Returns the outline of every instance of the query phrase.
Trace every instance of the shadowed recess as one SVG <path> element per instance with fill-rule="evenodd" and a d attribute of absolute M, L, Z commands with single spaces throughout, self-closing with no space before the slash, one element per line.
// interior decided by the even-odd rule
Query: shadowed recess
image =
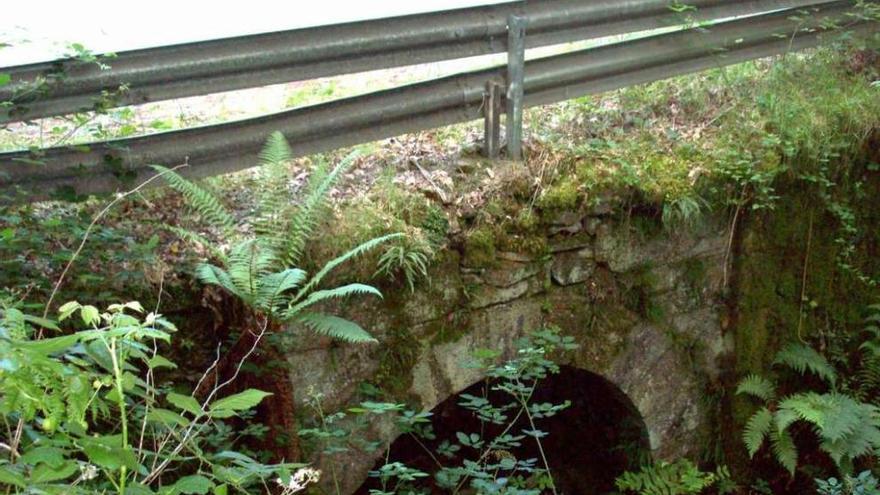
<path fill-rule="evenodd" d="M 615 478 L 627 470 L 636 468 L 650 458 L 649 440 L 644 421 L 630 399 L 616 386 L 597 374 L 563 365 L 560 372 L 545 379 L 537 389 L 532 403 L 562 403 L 567 400 L 572 403 L 569 407 L 554 417 L 538 420 L 537 427 L 548 434 L 541 440 L 559 493 L 585 495 L 613 492 Z M 433 427 L 437 438 L 421 442 L 433 451 L 445 441 L 456 444 L 456 432 L 479 432 L 482 426 L 473 413 L 458 405 L 462 394 L 487 397 L 499 405 L 507 400 L 498 391 L 491 391 L 491 383 L 482 381 L 443 401 L 433 411 Z M 392 444 L 388 462 L 398 461 L 431 474 L 437 472 L 437 465 L 419 444 L 409 435 L 402 435 Z M 536 443 L 530 438 L 525 438 L 520 448 L 502 454 L 512 455 L 517 459 L 541 458 Z M 355 494 L 366 495 L 370 489 L 380 488 L 375 479 L 369 479 Z M 487 425 L 485 438 L 493 438 L 503 430 L 504 426 Z M 517 432 L 529 429 L 528 421 L 524 418 L 510 431 Z M 454 459 L 443 458 L 442 462 L 448 466 L 460 465 L 463 460 L 460 456 Z M 376 470 L 386 462 L 384 458 L 375 466 Z M 447 493 L 436 488 L 428 493 Z"/>

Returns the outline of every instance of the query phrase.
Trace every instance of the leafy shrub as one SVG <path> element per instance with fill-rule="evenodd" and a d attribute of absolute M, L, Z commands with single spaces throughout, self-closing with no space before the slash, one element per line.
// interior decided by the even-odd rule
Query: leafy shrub
<path fill-rule="evenodd" d="M 329 261 L 312 276 L 296 266 L 301 263 L 307 242 L 313 235 L 326 207 L 327 195 L 355 158 L 352 154 L 330 171 L 321 164 L 309 180 L 303 197 L 296 202 L 287 189 L 291 151 L 282 134 L 276 132 L 271 135 L 260 155 L 263 177 L 255 218 L 251 225 L 241 225 L 214 194 L 164 167 L 156 166 L 171 186 L 185 197 L 194 211 L 224 238 L 225 244 L 214 243 L 199 233 L 176 229 L 182 237 L 208 247 L 220 264 L 202 263 L 196 269 L 196 276 L 204 283 L 221 287 L 253 309 L 275 321 L 300 323 L 317 333 L 352 342 L 375 342 L 374 338 L 355 323 L 338 317 L 307 311 L 322 302 L 358 294 L 380 295 L 376 289 L 367 285 L 356 283 L 330 289 L 318 289 L 320 283 L 336 267 L 400 235 L 387 235 L 370 240 Z"/>
<path fill-rule="evenodd" d="M 854 477 L 850 475 L 845 475 L 842 482 L 834 477 L 824 480 L 819 479 L 815 480 L 818 494 L 821 495 L 880 495 L 880 487 L 878 487 L 878 480 L 871 472 L 866 470 Z"/>
<path fill-rule="evenodd" d="M 703 472 L 688 459 L 679 459 L 673 463 L 661 462 L 643 467 L 637 472 L 627 472 L 618 477 L 615 483 L 618 489 L 625 492 L 631 492 L 640 495 L 680 495 L 699 494 L 711 486 L 716 486 L 719 493 L 730 493 L 734 491 L 734 486 L 730 480 L 730 474 L 726 467 L 721 467 L 715 472 Z"/>
<path fill-rule="evenodd" d="M 771 379 L 755 375 L 749 375 L 740 382 L 736 394 L 747 394 L 757 398 L 764 404 L 749 420 L 743 433 L 743 438 L 750 456 L 754 456 L 768 438 L 775 458 L 793 475 L 797 466 L 798 451 L 789 428 L 797 422 L 807 422 L 819 439 L 819 448 L 828 454 L 843 474 L 852 473 L 854 459 L 872 453 L 880 447 L 880 409 L 872 404 L 861 402 L 850 395 L 836 390 L 837 373 L 826 358 L 810 347 L 802 344 L 790 344 L 777 354 L 774 364 L 786 367 L 801 375 L 809 373 L 819 378 L 832 389 L 828 392 L 805 391 L 787 395 L 780 395 L 777 384 Z"/>
<path fill-rule="evenodd" d="M 260 403 L 267 394 L 253 388 L 219 399 L 217 394 L 232 382 L 217 383 L 204 400 L 174 392 L 171 386 L 157 380 L 162 370 L 176 366 L 158 352 L 160 345 L 168 343 L 176 328 L 159 314 L 146 312 L 138 302 L 111 305 L 103 312 L 95 307 L 72 302 L 60 307 L 59 322 L 79 317 L 85 330 L 41 339 L 45 331 L 61 333 L 57 322 L 28 315 L 12 307 L 3 310 L 0 328 L 0 413 L 8 425 L 16 425 L 9 443 L 2 446 L 10 455 L 0 460 L 0 480 L 10 493 L 87 494 L 97 493 L 154 494 L 202 493 L 226 494 L 231 490 L 243 491 L 273 476 L 288 482 L 295 464 L 265 465 L 239 452 L 211 450 L 204 439 L 214 430 L 213 422 L 246 412 Z"/>

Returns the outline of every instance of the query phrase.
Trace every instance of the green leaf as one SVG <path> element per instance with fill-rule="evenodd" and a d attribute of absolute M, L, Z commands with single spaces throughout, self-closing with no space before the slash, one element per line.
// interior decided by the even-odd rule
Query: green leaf
<path fill-rule="evenodd" d="M 3 466 L 0 466 L 0 483 L 11 485 L 18 487 L 24 488 L 26 484 L 24 476 Z"/>
<path fill-rule="evenodd" d="M 147 363 L 150 369 L 165 368 L 176 369 L 177 365 L 166 358 L 162 356 L 157 355 L 149 359 Z"/>
<path fill-rule="evenodd" d="M 149 411 L 146 418 L 151 421 L 169 426 L 175 425 L 182 426 L 189 425 L 190 421 L 184 417 L 170 410 L 160 408 L 156 408 Z"/>
<path fill-rule="evenodd" d="M 184 395 L 172 392 L 169 392 L 166 397 L 168 402 L 182 410 L 191 413 L 195 415 L 199 415 L 203 412 L 201 406 L 197 400 L 191 396 Z"/>
<path fill-rule="evenodd" d="M 133 483 L 125 487 L 125 495 L 153 495 L 156 493 L 148 487 L 140 483 Z"/>
<path fill-rule="evenodd" d="M 63 321 L 70 317 L 74 312 L 78 310 L 81 306 L 78 302 L 74 301 L 70 301 L 62 305 L 59 309 L 59 320 Z"/>
<path fill-rule="evenodd" d="M 201 475 L 192 475 L 181 478 L 171 488 L 171 494 L 194 494 L 201 495 L 206 494 L 214 487 L 214 483 L 206 477 Z"/>
<path fill-rule="evenodd" d="M 22 456 L 21 460 L 27 464 L 34 465 L 41 463 L 47 464 L 54 468 L 60 468 L 65 461 L 65 454 L 64 450 L 55 447 L 45 446 L 41 446 L 33 449 L 27 452 Z"/>
<path fill-rule="evenodd" d="M 798 453 L 793 440 L 788 431 L 774 428 L 769 432 L 774 454 L 778 462 L 782 465 L 793 477 L 796 469 Z"/>
<path fill-rule="evenodd" d="M 30 315 L 24 315 L 23 317 L 26 321 L 35 325 L 41 327 L 57 331 L 60 331 L 60 329 L 54 321 L 44 318 L 34 316 Z"/>
<path fill-rule="evenodd" d="M 803 344 L 793 343 L 782 349 L 776 356 L 773 364 L 781 364 L 789 367 L 802 374 L 808 371 L 810 371 L 830 384 L 834 385 L 836 381 L 836 372 L 824 356 L 811 347 Z"/>
<path fill-rule="evenodd" d="M 76 463 L 71 461 L 67 461 L 58 467 L 53 467 L 48 464 L 40 464 L 31 472 L 30 483 L 45 483 L 65 479 L 71 476 L 78 471 L 78 467 Z"/>
<path fill-rule="evenodd" d="M 11 81 L 11 75 L 7 73 L 0 73 L 0 86 L 4 86 L 9 84 Z"/>
<path fill-rule="evenodd" d="M 210 416 L 220 418 L 229 417 L 240 411 L 248 410 L 256 406 L 266 397 L 273 394 L 254 389 L 249 389 L 245 391 L 219 400 L 211 404 L 210 409 Z"/>
<path fill-rule="evenodd" d="M 87 437 L 79 440 L 86 455 L 92 463 L 100 467 L 113 471 L 117 470 L 123 466 L 127 467 L 133 470 L 137 469 L 137 459 L 132 451 L 123 447 L 120 434 L 115 436 L 93 437 Z"/>
<path fill-rule="evenodd" d="M 31 341 L 21 342 L 17 344 L 24 349 L 46 355 L 56 354 L 67 349 L 77 343 L 79 336 L 77 334 Z"/>
<path fill-rule="evenodd" d="M 228 487 L 227 483 L 222 485 L 216 486 L 213 491 L 213 495 L 228 495 Z"/>
<path fill-rule="evenodd" d="M 80 313 L 82 321 L 87 325 L 97 325 L 100 321 L 100 312 L 95 306 L 89 305 L 81 307 Z"/>

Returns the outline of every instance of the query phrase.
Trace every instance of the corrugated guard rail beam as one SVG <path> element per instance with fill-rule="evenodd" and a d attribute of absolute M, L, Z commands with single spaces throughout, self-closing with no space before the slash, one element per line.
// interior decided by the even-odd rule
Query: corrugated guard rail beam
<path fill-rule="evenodd" d="M 102 104 L 129 105 L 322 77 L 504 52 L 507 38 L 506 22 L 509 15 L 525 16 L 530 27 L 525 46 L 531 48 L 711 20 L 763 13 L 781 9 L 807 7 L 831 2 L 820 0 L 687 0 L 687 5 L 696 9 L 678 13 L 671 10 L 669 0 L 528 0 L 519 2 L 264 34 L 123 52 L 106 62 L 112 67 L 103 71 L 94 63 L 75 60 L 65 60 L 7 68 L 2 71 L 11 75 L 11 83 L 0 88 L 0 101 L 13 101 L 15 105 L 0 113 L 0 123 L 71 113 L 92 109 L 102 91 L 115 91 L 123 84 L 129 88 L 114 99 L 101 99 Z"/>
<path fill-rule="evenodd" d="M 176 165 L 188 161 L 190 176 L 207 176 L 240 170 L 256 165 L 256 154 L 268 133 L 280 129 L 293 144 L 296 155 L 301 156 L 407 133 L 480 118 L 486 81 L 504 81 L 506 68 L 497 67 L 242 121 L 95 144 L 85 152 L 72 148 L 46 149 L 37 157 L 25 152 L 0 154 L 0 194 L 12 199 L 17 188 L 23 192 L 19 200 L 45 199 L 59 187 L 79 194 L 112 192 L 125 186 L 121 178 L 134 181 L 151 175 L 148 164 Z M 849 33 L 867 33 L 876 30 L 876 24 L 851 17 L 851 1 L 840 1 L 812 9 L 805 21 L 788 11 L 716 24 L 709 29 L 697 28 L 529 61 L 525 70 L 525 106 L 534 106 L 605 91 L 814 46 L 831 30 L 845 29 Z"/>

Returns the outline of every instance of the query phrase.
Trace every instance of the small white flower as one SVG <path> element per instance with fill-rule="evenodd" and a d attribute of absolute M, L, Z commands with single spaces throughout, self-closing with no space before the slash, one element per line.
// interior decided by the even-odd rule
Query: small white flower
<path fill-rule="evenodd" d="M 85 481 L 95 479 L 98 475 L 98 470 L 96 466 L 89 464 L 84 463 L 79 466 L 81 473 L 80 480 Z"/>
<path fill-rule="evenodd" d="M 283 488 L 283 495 L 290 495 L 304 490 L 309 484 L 319 482 L 321 471 L 313 468 L 306 467 L 298 470 L 292 475 L 288 483 L 285 484 L 281 478 L 276 478 L 275 482 Z"/>

